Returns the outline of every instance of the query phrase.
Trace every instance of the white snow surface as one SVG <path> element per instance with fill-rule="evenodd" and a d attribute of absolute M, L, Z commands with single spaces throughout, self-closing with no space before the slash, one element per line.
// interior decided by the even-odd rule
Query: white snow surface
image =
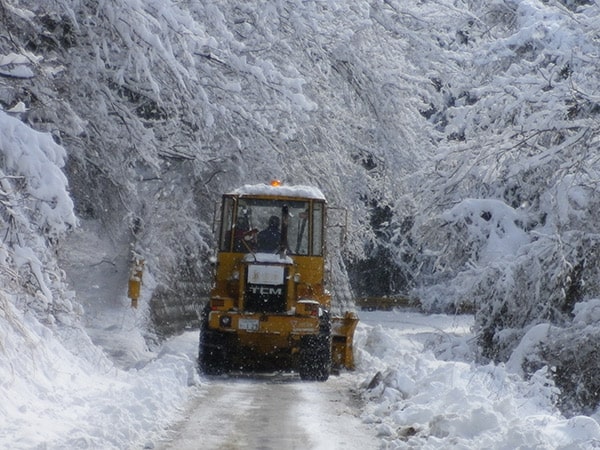
<path fill-rule="evenodd" d="M 596 417 L 578 416 L 565 419 L 553 406 L 556 389 L 546 375 L 546 369 L 541 370 L 527 381 L 503 365 L 479 365 L 471 360 L 469 346 L 471 317 L 467 316 L 424 315 L 402 311 L 390 313 L 366 313 L 356 338 L 360 359 L 361 370 L 379 370 L 382 381 L 366 391 L 367 404 L 362 414 L 363 420 L 372 422 L 384 440 L 392 444 L 389 448 L 409 448 L 432 449 L 443 448 L 478 449 L 482 448 L 499 449 L 531 448 L 548 449 L 580 449 L 597 448 L 600 444 L 600 428 Z"/>
<path fill-rule="evenodd" d="M 469 198 L 462 201 L 441 216 L 450 223 L 461 223 L 469 229 L 469 239 L 479 242 L 482 246 L 479 257 L 481 262 L 488 262 L 507 257 L 514 256 L 520 248 L 528 243 L 528 238 L 525 232 L 518 225 L 520 218 L 519 212 L 499 200 L 489 199 L 473 199 Z"/>

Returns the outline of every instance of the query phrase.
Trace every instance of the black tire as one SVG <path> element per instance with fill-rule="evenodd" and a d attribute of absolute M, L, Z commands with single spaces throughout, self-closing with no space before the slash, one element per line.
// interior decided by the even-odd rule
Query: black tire
<path fill-rule="evenodd" d="M 332 359 L 331 350 L 331 320 L 328 312 L 325 312 L 321 320 L 320 327 L 320 333 L 316 335 L 303 336 L 301 340 L 300 356 L 299 361 L 299 373 L 302 380 L 311 381 L 326 381 L 329 377 L 331 370 Z"/>
<path fill-rule="evenodd" d="M 226 359 L 225 346 L 222 338 L 219 333 L 211 330 L 201 330 L 200 340 L 198 362 L 198 368 L 200 373 L 206 375 L 222 375 L 226 370 Z"/>
<path fill-rule="evenodd" d="M 304 336 L 301 341 L 301 345 L 299 365 L 299 373 L 302 380 L 311 381 L 325 381 L 329 378 L 331 367 L 331 341 L 330 336 L 320 335 L 312 335 L 308 336 Z"/>
<path fill-rule="evenodd" d="M 226 368 L 226 357 L 224 337 L 219 332 L 208 329 L 208 315 L 210 308 L 208 304 L 201 313 L 200 320 L 199 355 L 198 356 L 198 369 L 201 374 L 208 375 L 219 375 L 225 372 Z"/>

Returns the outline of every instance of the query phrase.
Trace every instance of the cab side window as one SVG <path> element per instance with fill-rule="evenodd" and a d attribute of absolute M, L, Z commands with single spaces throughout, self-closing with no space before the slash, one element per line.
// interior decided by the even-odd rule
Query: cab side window
<path fill-rule="evenodd" d="M 233 212 L 233 198 L 226 198 L 223 203 L 223 208 L 221 212 L 221 231 L 219 239 L 219 247 L 220 251 L 230 251 L 233 223 L 232 224 Z"/>
<path fill-rule="evenodd" d="M 324 207 L 323 203 L 319 202 L 313 202 L 313 219 L 312 242 L 312 254 L 315 256 L 322 256 L 324 251 L 323 244 L 323 233 Z"/>

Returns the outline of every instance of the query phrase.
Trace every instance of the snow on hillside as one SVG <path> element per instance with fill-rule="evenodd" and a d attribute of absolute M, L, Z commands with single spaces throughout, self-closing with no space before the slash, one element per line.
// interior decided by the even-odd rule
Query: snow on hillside
<path fill-rule="evenodd" d="M 183 400 L 183 392 L 195 375 L 193 365 L 186 356 L 164 354 L 154 362 L 155 355 L 149 355 L 131 312 L 126 309 L 106 309 L 112 321 L 104 324 L 105 341 L 122 348 L 138 345 L 128 356 L 135 355 L 138 368 L 126 371 L 118 368 L 104 353 L 109 349 L 94 345 L 84 324 L 83 300 L 93 298 L 86 292 L 73 292 L 66 284 L 65 272 L 58 266 L 56 251 L 65 238 L 65 233 L 77 225 L 63 167 L 66 153 L 49 135 L 34 131 L 12 116 L 0 111 L 0 199 L 1 207 L 0 223 L 2 239 L 0 243 L 0 355 L 0 448 L 123 448 L 140 439 L 150 428 L 155 429 L 168 421 L 173 408 Z M 103 251 L 87 239 L 81 248 L 82 254 L 98 256 Z M 107 289 L 110 279 L 99 279 L 95 282 Z"/>

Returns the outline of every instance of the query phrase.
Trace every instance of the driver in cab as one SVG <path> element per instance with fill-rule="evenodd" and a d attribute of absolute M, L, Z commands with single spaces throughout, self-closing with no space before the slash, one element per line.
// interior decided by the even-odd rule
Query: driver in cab
<path fill-rule="evenodd" d="M 277 251 L 280 243 L 281 238 L 280 225 L 280 218 L 274 215 L 269 218 L 268 227 L 258 233 L 257 238 L 257 251 L 267 253 L 273 253 Z"/>

